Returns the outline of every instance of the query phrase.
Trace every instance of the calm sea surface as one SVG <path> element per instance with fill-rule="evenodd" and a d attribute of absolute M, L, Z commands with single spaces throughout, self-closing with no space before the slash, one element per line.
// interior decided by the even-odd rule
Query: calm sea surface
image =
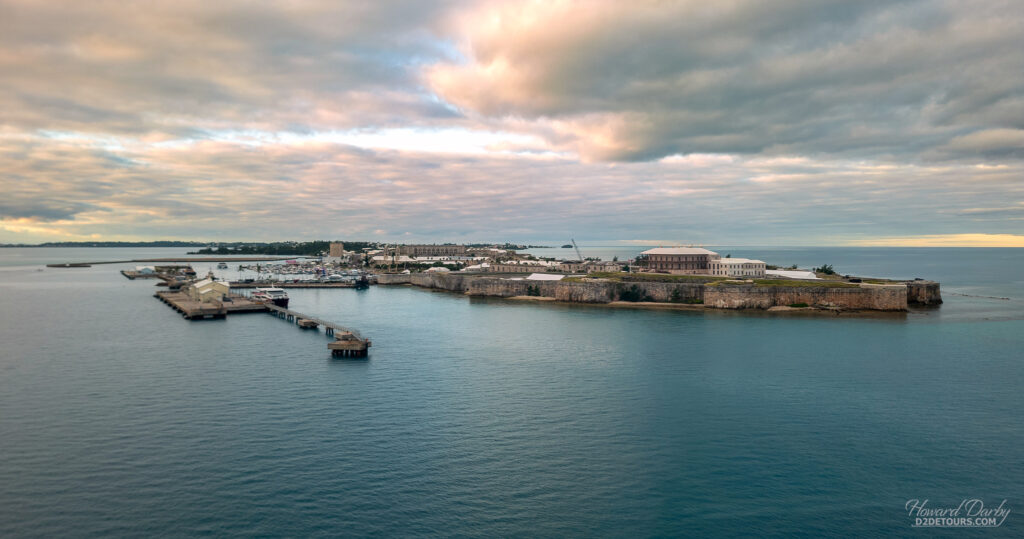
<path fill-rule="evenodd" d="M 127 281 L 117 271 L 135 264 L 44 270 L 44 263 L 184 255 L 183 249 L 0 249 L 0 537 L 450 535 L 473 536 L 961 536 L 970 531 L 979 537 L 1024 536 L 1024 249 L 843 249 L 715 247 L 719 251 L 785 265 L 833 264 L 842 273 L 941 280 L 946 303 L 942 307 L 883 319 L 781 317 L 730 312 L 667 312 L 478 299 L 405 287 L 289 291 L 293 308 L 356 327 L 375 342 L 368 360 L 333 360 L 326 351 L 327 338 L 262 314 L 238 315 L 222 321 L 189 322 L 152 297 L 154 281 Z M 1001 528 L 982 530 L 916 530 L 904 507 L 908 499 L 929 499 L 929 506 L 956 506 L 967 497 L 1012 509 Z M 644 248 L 588 246 L 583 255 L 628 258 Z"/>

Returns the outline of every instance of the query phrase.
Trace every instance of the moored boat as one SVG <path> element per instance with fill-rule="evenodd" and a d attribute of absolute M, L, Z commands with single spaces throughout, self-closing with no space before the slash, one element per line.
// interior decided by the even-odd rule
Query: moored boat
<path fill-rule="evenodd" d="M 254 300 L 270 303 L 283 308 L 287 308 L 289 303 L 289 297 L 283 288 L 256 288 L 250 296 Z"/>

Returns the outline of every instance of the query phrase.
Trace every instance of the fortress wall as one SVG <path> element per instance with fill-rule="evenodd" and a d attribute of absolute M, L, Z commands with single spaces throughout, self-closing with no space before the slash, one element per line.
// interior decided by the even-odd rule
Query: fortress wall
<path fill-rule="evenodd" d="M 921 305 L 938 305 L 943 303 L 941 296 L 939 283 L 931 281 L 907 281 L 907 298 L 908 304 Z"/>
<path fill-rule="evenodd" d="M 934 301 L 938 294 L 937 284 L 917 286 L 912 293 L 906 285 L 877 285 L 865 284 L 855 288 L 803 287 L 758 287 L 754 285 L 732 285 L 708 286 L 701 283 L 684 283 L 592 281 L 582 282 L 511 280 L 484 276 L 442 273 L 415 273 L 408 275 L 380 275 L 381 284 L 411 284 L 422 287 L 465 293 L 469 295 L 496 297 L 535 296 L 552 298 L 561 301 L 581 303 L 605 303 L 624 300 L 639 301 L 694 303 L 703 302 L 707 307 L 730 309 L 766 309 L 776 306 L 803 304 L 816 307 L 857 310 L 906 311 L 909 296 L 916 293 L 923 299 Z"/>
<path fill-rule="evenodd" d="M 724 286 L 710 286 L 705 289 L 704 296 L 705 305 L 709 307 L 733 309 L 741 309 L 752 308 L 765 309 L 776 306 L 787 306 L 795 304 L 804 304 L 815 307 L 861 310 L 901 311 L 907 310 L 907 289 L 902 286 L 867 286 L 854 288 L 804 287 L 757 287 L 753 285 L 726 285 Z"/>

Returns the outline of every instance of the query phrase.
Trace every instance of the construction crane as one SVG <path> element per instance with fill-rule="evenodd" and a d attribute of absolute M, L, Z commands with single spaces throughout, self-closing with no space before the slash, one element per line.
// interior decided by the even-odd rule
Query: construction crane
<path fill-rule="evenodd" d="M 574 239 L 571 238 L 571 242 L 574 248 L 580 262 L 583 262 L 584 260 L 578 247 Z"/>

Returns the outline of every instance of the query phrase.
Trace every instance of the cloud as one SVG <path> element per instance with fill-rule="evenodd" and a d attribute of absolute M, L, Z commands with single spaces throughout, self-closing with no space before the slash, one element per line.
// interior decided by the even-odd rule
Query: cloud
<path fill-rule="evenodd" d="M 338 3 L 326 0 L 284 2 L 198 1 L 147 3 L 0 0 L 0 241 L 38 241 L 57 238 L 151 239 L 156 237 L 254 240 L 329 237 L 412 241 L 673 238 L 722 244 L 834 243 L 869 237 L 1015 233 L 1022 227 L 1024 100 L 1023 14 L 1011 2 L 823 1 L 616 2 L 612 0 L 536 2 L 473 0 Z"/>
<path fill-rule="evenodd" d="M 1024 129 L 999 128 L 979 131 L 956 137 L 940 148 L 956 155 L 978 155 L 993 158 L 1002 158 L 1011 157 L 1020 158 L 1024 157 Z"/>
<path fill-rule="evenodd" d="M 882 237 L 897 231 L 902 235 L 1006 232 L 1017 214 L 983 212 L 978 209 L 1013 208 L 1024 196 L 1021 165 L 996 167 L 892 165 L 799 158 L 701 156 L 675 157 L 656 162 L 582 164 L 571 157 L 512 153 L 454 153 L 357 147 L 337 142 L 295 137 L 251 143 L 245 140 L 211 140 L 154 144 L 125 138 L 87 143 L 89 139 L 40 137 L 1 139 L 0 170 L 4 170 L 4 202 L 0 209 L 0 241 L 40 241 L 56 237 L 155 238 L 244 239 L 248 240 L 327 237 L 379 239 L 477 241 L 547 239 L 681 238 L 712 244 L 750 244 L 839 243 L 855 234 Z"/>
<path fill-rule="evenodd" d="M 648 160 L 674 154 L 705 153 L 781 154 L 911 158 L 960 137 L 991 130 L 1024 128 L 1024 14 L 1015 2 L 829 1 L 812 3 L 787 1 L 765 3 L 751 0 L 657 2 L 573 1 L 554 2 L 489 2 L 454 21 L 466 60 L 438 62 L 426 71 L 427 82 L 438 94 L 470 115 L 523 118 L 554 129 L 569 139 L 566 143 L 590 160 Z M 989 154 L 967 152 L 968 157 L 986 158 Z"/>
<path fill-rule="evenodd" d="M 39 2 L 2 0 L 0 6 L 0 69 L 4 82 L 0 89 L 0 123 L 21 128 L 129 134 L 156 132 L 195 136 L 205 130 L 254 128 L 274 131 L 351 127 L 450 116 L 452 112 L 416 86 L 416 65 L 445 55 L 441 41 L 432 37 L 431 24 L 450 3 L 404 1 L 353 3 L 340 7 L 336 2 L 308 0 L 287 3 L 191 0 L 130 6 L 106 0 L 86 3 L 67 1 Z"/>

